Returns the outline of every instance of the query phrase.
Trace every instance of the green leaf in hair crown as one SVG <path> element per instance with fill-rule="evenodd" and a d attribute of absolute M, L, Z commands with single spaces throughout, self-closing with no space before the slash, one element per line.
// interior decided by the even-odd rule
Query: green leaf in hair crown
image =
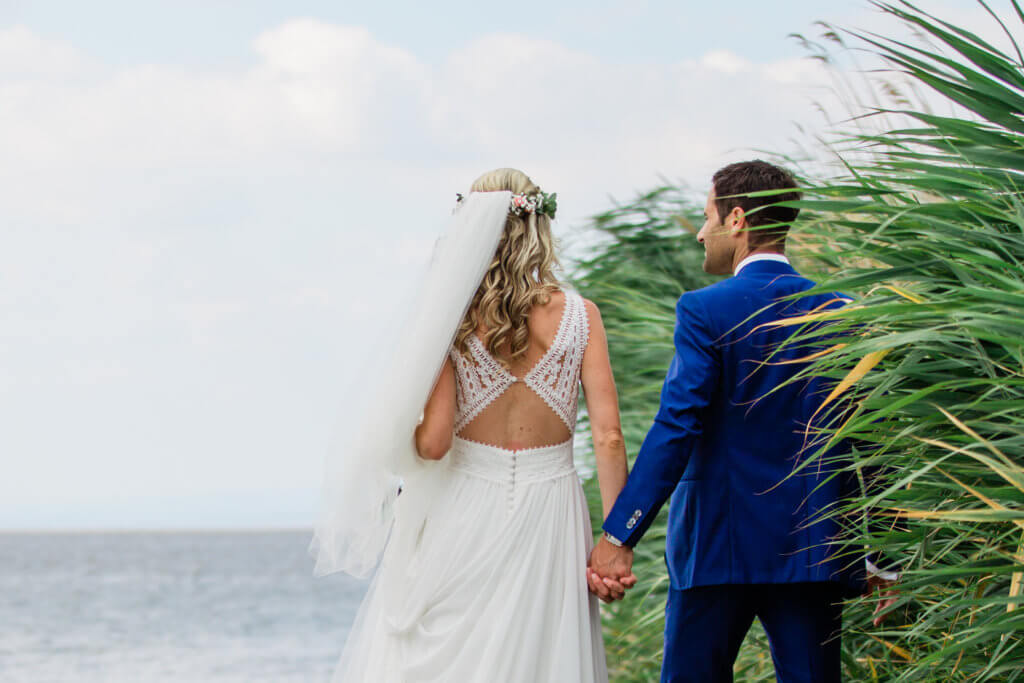
<path fill-rule="evenodd" d="M 540 192 L 540 199 L 538 205 L 538 212 L 548 216 L 549 218 L 554 219 L 557 208 L 557 193 L 549 193 Z"/>

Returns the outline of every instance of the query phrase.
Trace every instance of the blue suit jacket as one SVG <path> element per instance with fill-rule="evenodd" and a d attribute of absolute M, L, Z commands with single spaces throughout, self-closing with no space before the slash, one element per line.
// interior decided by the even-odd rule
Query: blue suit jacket
<path fill-rule="evenodd" d="M 748 263 L 737 276 L 683 295 L 676 306 L 675 353 L 664 383 L 659 411 L 639 453 L 629 479 L 604 523 L 604 530 L 630 546 L 636 544 L 671 494 L 666 556 L 672 587 L 680 590 L 703 585 L 838 581 L 854 592 L 862 586 L 864 563 L 838 556 L 831 542 L 840 531 L 836 521 L 807 523 L 850 491 L 849 477 L 834 476 L 816 464 L 790 477 L 797 462 L 815 449 L 806 449 L 805 427 L 828 391 L 821 380 L 811 379 L 766 395 L 795 374 L 803 365 L 777 363 L 807 355 L 807 348 L 777 349 L 795 328 L 755 328 L 764 323 L 810 312 L 817 307 L 842 305 L 836 295 L 818 295 L 780 301 L 815 286 L 784 262 L 760 261 Z"/>

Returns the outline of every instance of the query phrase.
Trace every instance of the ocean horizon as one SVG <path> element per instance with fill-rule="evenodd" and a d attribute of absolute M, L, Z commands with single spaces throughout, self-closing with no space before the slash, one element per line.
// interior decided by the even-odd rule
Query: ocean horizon
<path fill-rule="evenodd" d="M 313 561 L 307 551 L 312 532 L 308 529 L 89 529 L 0 530 L 0 679 L 6 683 L 99 683 L 187 681 L 193 683 L 329 681 L 367 583 L 342 575 L 314 578 Z"/>

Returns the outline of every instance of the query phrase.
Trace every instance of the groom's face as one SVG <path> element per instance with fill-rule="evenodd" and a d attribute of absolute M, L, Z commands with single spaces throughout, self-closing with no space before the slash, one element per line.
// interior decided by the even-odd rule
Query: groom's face
<path fill-rule="evenodd" d="M 703 270 L 710 274 L 731 274 L 733 266 L 733 259 L 736 246 L 736 238 L 724 224 L 719 214 L 715 201 L 715 192 L 713 188 L 709 193 L 704 212 L 705 221 L 697 236 L 698 241 L 703 244 L 705 251 Z"/>

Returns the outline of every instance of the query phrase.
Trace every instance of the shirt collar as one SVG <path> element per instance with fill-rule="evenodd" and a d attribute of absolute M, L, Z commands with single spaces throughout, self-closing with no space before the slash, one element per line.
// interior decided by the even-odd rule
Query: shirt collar
<path fill-rule="evenodd" d="M 747 265 L 759 261 L 771 261 L 790 264 L 789 260 L 784 254 L 772 253 L 761 253 L 751 255 L 743 259 L 735 268 L 733 275 L 738 275 L 743 268 Z"/>

